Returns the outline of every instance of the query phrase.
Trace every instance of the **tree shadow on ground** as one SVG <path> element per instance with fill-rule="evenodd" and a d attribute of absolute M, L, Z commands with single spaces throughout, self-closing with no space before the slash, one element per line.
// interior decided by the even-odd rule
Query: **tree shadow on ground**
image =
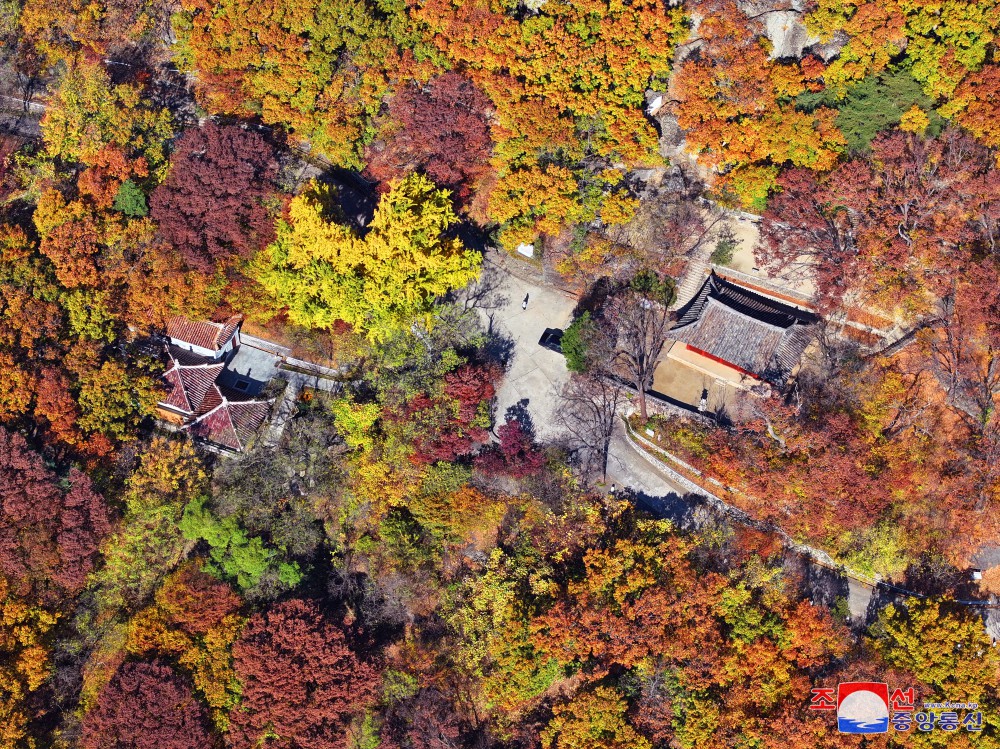
<path fill-rule="evenodd" d="M 351 226 L 360 233 L 364 234 L 374 215 L 375 210 L 379 200 L 379 196 L 374 183 L 370 183 L 355 172 L 339 168 L 332 168 L 322 176 L 322 181 L 335 186 L 338 191 L 338 201 L 346 219 Z"/>
<path fill-rule="evenodd" d="M 465 220 L 458 223 L 450 233 L 457 237 L 462 243 L 465 248 L 474 250 L 485 256 L 490 246 L 490 234 L 470 220 Z"/>
<path fill-rule="evenodd" d="M 838 599 L 848 599 L 850 594 L 848 579 L 838 571 L 814 564 L 796 555 L 801 562 L 801 569 L 804 588 L 810 601 L 814 604 L 832 608 Z"/>
<path fill-rule="evenodd" d="M 585 312 L 589 312 L 592 317 L 598 318 L 611 295 L 620 288 L 620 283 L 609 277 L 605 277 L 598 280 L 587 289 L 580 297 L 572 315 L 574 320 Z"/>
<path fill-rule="evenodd" d="M 618 494 L 628 499 L 638 507 L 648 512 L 656 518 L 668 520 L 678 528 L 684 530 L 689 530 L 697 525 L 696 511 L 697 507 L 696 495 L 683 496 L 673 493 L 660 496 L 654 496 L 643 492 L 626 489 L 619 490 Z"/>
<path fill-rule="evenodd" d="M 522 428 L 522 430 L 534 440 L 535 438 L 535 426 L 531 415 L 528 408 L 529 399 L 524 398 L 507 408 L 504 417 L 504 422 L 517 421 Z"/>
<path fill-rule="evenodd" d="M 514 341 L 506 332 L 502 332 L 492 327 L 486 332 L 486 339 L 482 351 L 487 360 L 497 363 L 507 372 L 512 361 L 516 346 Z"/>
<path fill-rule="evenodd" d="M 505 279 L 503 272 L 495 265 L 486 262 L 483 266 L 479 277 L 464 288 L 454 294 L 453 299 L 463 305 L 466 310 L 482 310 L 487 316 L 489 328 L 493 327 L 495 313 L 510 303 L 510 297 L 502 292 Z"/>

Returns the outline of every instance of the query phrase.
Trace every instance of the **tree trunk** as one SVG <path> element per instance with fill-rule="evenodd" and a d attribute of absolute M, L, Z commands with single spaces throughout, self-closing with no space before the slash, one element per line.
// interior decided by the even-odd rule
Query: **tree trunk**
<path fill-rule="evenodd" d="M 604 447 L 602 457 L 602 483 L 607 483 L 607 471 L 609 460 L 611 438 L 604 440 Z"/>
<path fill-rule="evenodd" d="M 639 398 L 640 415 L 644 424 L 648 419 L 646 399 L 646 392 L 643 385 L 640 381 L 637 385 L 637 389 Z"/>

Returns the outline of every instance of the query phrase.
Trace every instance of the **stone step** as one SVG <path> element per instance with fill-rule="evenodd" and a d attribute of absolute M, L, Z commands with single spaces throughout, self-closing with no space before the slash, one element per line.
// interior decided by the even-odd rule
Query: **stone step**
<path fill-rule="evenodd" d="M 672 308 L 677 310 L 693 298 L 701 288 L 709 272 L 710 264 L 707 259 L 697 258 L 690 261 L 679 285 L 675 302 Z"/>

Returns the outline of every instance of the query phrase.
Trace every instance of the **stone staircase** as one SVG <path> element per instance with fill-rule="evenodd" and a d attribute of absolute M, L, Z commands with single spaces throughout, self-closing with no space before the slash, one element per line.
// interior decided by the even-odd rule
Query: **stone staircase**
<path fill-rule="evenodd" d="M 671 307 L 672 311 L 681 308 L 695 296 L 705 282 L 711 268 L 710 257 L 710 251 L 706 248 L 699 248 L 698 253 L 690 259 L 677 289 L 677 295 L 674 303 Z"/>

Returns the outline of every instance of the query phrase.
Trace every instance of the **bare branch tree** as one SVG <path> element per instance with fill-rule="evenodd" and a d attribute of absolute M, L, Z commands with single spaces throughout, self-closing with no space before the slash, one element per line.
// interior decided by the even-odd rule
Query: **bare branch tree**
<path fill-rule="evenodd" d="M 604 481 L 607 477 L 608 456 L 618 410 L 624 401 L 624 389 L 614 378 L 589 375 L 574 375 L 564 387 L 560 396 L 561 402 L 556 417 L 557 422 L 564 428 L 570 439 L 570 447 L 581 455 L 585 476 L 599 469 Z"/>
<path fill-rule="evenodd" d="M 674 293 L 673 284 L 668 278 L 666 282 L 657 280 L 659 286 L 654 293 L 637 282 L 642 277 L 640 273 L 627 289 L 611 298 L 605 312 L 605 319 L 612 329 L 609 333 L 615 340 L 615 361 L 634 384 L 639 396 L 640 413 L 643 420 L 647 419 L 646 391 L 650 387 L 655 369 L 667 338 L 670 322 L 668 308 Z"/>
<path fill-rule="evenodd" d="M 996 271 L 986 266 L 974 266 L 969 270 L 975 282 L 958 287 L 954 293 L 942 298 L 939 303 L 939 318 L 943 324 L 923 335 L 922 339 L 930 356 L 935 373 L 947 392 L 950 405 L 961 415 L 976 433 L 982 433 L 997 408 L 997 399 L 1000 394 L 1000 322 L 996 313 L 996 285 L 1000 280 Z"/>

